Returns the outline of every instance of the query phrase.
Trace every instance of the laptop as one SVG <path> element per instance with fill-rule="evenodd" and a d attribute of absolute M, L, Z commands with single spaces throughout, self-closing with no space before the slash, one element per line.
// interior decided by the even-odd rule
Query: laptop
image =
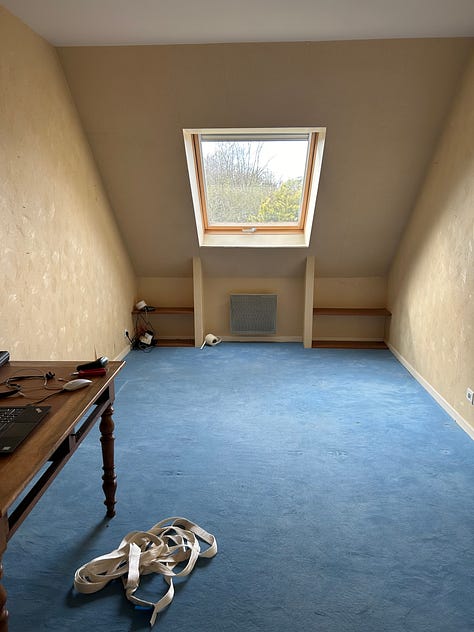
<path fill-rule="evenodd" d="M 9 455 L 22 443 L 33 430 L 44 418 L 48 413 L 51 407 L 47 406 L 27 405 L 29 406 L 0 406 L 0 455 Z"/>

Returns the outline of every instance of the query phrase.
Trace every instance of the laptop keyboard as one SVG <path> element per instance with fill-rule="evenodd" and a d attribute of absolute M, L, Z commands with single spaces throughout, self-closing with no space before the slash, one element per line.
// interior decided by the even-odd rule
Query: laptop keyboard
<path fill-rule="evenodd" d="M 9 424 L 13 421 L 24 411 L 24 407 L 0 407 L 0 433 L 7 428 L 8 428 Z"/>

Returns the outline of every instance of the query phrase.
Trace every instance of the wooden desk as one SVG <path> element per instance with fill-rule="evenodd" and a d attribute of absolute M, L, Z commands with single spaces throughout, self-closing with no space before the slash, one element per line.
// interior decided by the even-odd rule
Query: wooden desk
<path fill-rule="evenodd" d="M 92 384 L 80 390 L 56 394 L 43 402 L 52 407 L 47 416 L 25 441 L 9 456 L 0 456 L 0 581 L 2 577 L 2 557 L 9 540 L 93 426 L 101 418 L 100 425 L 103 465 L 102 485 L 105 496 L 106 513 L 109 518 L 114 516 L 116 481 L 114 461 L 114 424 L 112 419 L 114 394 L 114 379 L 125 363 L 121 362 L 108 362 L 106 376 L 92 379 Z M 50 387 L 63 385 L 57 378 L 73 379 L 71 374 L 80 362 L 12 362 L 0 368 L 0 383 L 11 376 L 51 372 L 55 373 L 55 378 L 47 383 Z M 39 400 L 53 391 L 41 389 L 42 381 L 34 379 L 19 381 L 30 400 L 16 396 L 0 399 L 0 406 L 24 405 Z M 6 608 L 7 595 L 4 587 L 0 582 L 0 632 L 8 632 L 8 612 Z M 10 508 L 20 499 L 9 515 Z M 49 463 L 40 476 L 37 474 Z M 32 393 L 32 387 L 40 387 Z"/>

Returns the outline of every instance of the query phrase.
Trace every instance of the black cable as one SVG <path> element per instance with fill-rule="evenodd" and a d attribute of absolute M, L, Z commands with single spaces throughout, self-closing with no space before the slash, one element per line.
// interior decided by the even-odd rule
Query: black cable
<path fill-rule="evenodd" d="M 40 372 L 35 375 L 28 374 L 24 375 L 18 372 L 10 376 L 0 384 L 5 386 L 12 391 L 10 393 L 4 392 L 0 393 L 0 398 L 11 397 L 16 396 L 27 397 L 22 386 L 17 382 L 25 380 L 39 379 L 43 380 L 42 385 L 33 387 L 27 390 L 29 392 L 40 389 L 55 390 L 55 389 L 48 388 L 48 381 L 54 378 L 55 374 L 51 372 Z"/>
<path fill-rule="evenodd" d="M 55 390 L 55 391 L 40 399 L 33 402 L 32 405 L 35 405 L 40 403 L 53 396 L 62 393 L 60 392 L 64 392 L 64 390 L 62 387 L 61 389 Z"/>
<path fill-rule="evenodd" d="M 133 339 L 131 341 L 129 336 L 127 336 L 131 344 L 132 349 L 139 350 L 143 352 L 150 352 L 154 345 L 150 344 L 143 343 L 140 338 L 143 334 L 148 333 L 152 336 L 152 340 L 155 339 L 155 331 L 151 323 L 144 315 L 147 312 L 136 314 L 135 321 L 135 334 Z"/>

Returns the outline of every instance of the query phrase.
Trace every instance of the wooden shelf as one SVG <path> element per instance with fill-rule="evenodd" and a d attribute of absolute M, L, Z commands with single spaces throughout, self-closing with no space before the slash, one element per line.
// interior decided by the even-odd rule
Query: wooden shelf
<path fill-rule="evenodd" d="M 158 336 L 156 347 L 194 347 L 195 343 L 194 338 L 182 339 L 181 338 L 175 339 L 160 339 Z"/>
<path fill-rule="evenodd" d="M 386 317 L 392 314 L 385 308 L 350 308 L 328 307 L 313 307 L 313 315 L 330 315 L 334 316 L 338 315 L 345 316 L 381 316 Z"/>
<path fill-rule="evenodd" d="M 361 341 L 339 340 L 335 340 L 331 341 L 327 340 L 312 340 L 312 348 L 322 348 L 345 349 L 388 349 L 387 345 L 382 341 Z"/>
<path fill-rule="evenodd" d="M 387 317 L 391 315 L 390 311 L 385 308 L 352 308 L 330 307 L 313 307 L 313 316 L 350 316 Z M 348 349 L 388 349 L 387 345 L 382 341 L 334 340 L 312 340 L 312 348 L 325 348 Z"/>
<path fill-rule="evenodd" d="M 163 315 L 169 314 L 172 315 L 180 315 L 178 314 L 186 315 L 190 315 L 194 314 L 194 307 L 157 307 L 153 310 L 147 311 L 137 310 L 133 310 L 131 314 L 144 316 Z"/>
<path fill-rule="evenodd" d="M 157 307 L 154 309 L 149 311 L 143 310 L 132 310 L 132 315 L 137 316 L 136 321 L 139 321 L 138 317 L 141 316 L 146 320 L 154 316 L 171 315 L 178 316 L 182 315 L 186 316 L 194 314 L 194 307 L 179 306 L 177 307 L 169 306 L 167 307 Z M 160 347 L 195 347 L 195 338 L 187 338 L 163 339 L 158 337 L 157 342 L 155 346 Z"/>

